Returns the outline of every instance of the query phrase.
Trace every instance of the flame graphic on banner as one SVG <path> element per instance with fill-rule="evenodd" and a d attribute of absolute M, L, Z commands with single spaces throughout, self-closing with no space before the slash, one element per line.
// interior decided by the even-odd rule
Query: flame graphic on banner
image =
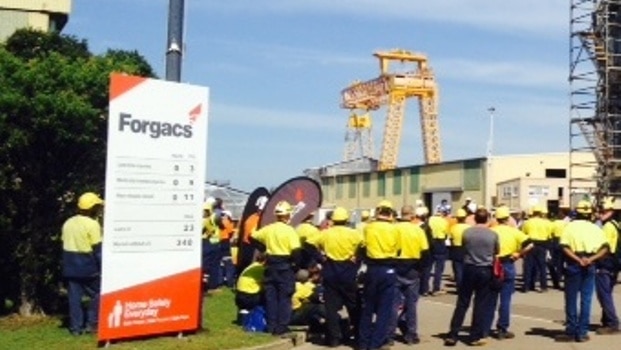
<path fill-rule="evenodd" d="M 190 124 L 193 124 L 198 118 L 201 114 L 202 110 L 202 104 L 198 104 L 197 106 L 192 109 L 189 113 L 189 116 Z"/>

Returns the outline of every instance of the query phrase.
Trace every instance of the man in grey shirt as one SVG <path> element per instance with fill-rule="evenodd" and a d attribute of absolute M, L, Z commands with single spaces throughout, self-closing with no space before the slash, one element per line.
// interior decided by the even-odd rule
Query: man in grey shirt
<path fill-rule="evenodd" d="M 455 309 L 450 324 L 450 330 L 444 342 L 445 346 L 453 346 L 457 344 L 458 333 L 462 325 L 474 293 L 474 305 L 472 323 L 470 330 L 470 345 L 485 345 L 489 331 L 489 318 L 493 316 L 494 311 L 495 293 L 491 287 L 493 275 L 493 266 L 494 256 L 499 252 L 499 242 L 498 235 L 488 227 L 489 213 L 485 208 L 480 208 L 475 211 L 474 216 L 476 225 L 464 231 L 462 244 L 465 252 L 464 261 L 464 271 L 462 285 L 458 290 L 458 295 Z"/>

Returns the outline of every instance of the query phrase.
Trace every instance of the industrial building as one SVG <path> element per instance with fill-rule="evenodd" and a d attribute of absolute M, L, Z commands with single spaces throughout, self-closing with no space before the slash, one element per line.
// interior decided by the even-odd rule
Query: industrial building
<path fill-rule="evenodd" d="M 569 152 L 484 157 L 452 161 L 435 164 L 414 165 L 383 171 L 372 170 L 359 172 L 347 172 L 343 164 L 333 164 L 314 170 L 313 174 L 320 179 L 324 197 L 324 207 L 343 206 L 352 209 L 371 209 L 382 199 L 391 200 L 395 206 L 414 203 L 419 199 L 432 209 L 444 199 L 454 208 L 461 206 L 468 197 L 476 203 L 490 207 L 506 203 L 513 211 L 522 211 L 535 204 L 546 205 L 552 212 L 560 207 L 568 207 L 576 201 L 591 193 L 585 190 L 570 189 L 570 176 L 569 172 L 570 156 Z M 570 155 L 575 159 L 585 162 L 593 161 L 593 154 L 588 152 Z M 586 178 L 593 178 L 592 168 L 583 168 L 583 173 L 573 174 Z M 373 163 L 362 161 L 358 163 L 372 167 Z M 589 187 L 596 187 L 593 181 Z"/>
<path fill-rule="evenodd" d="M 26 28 L 30 28 L 47 32 L 50 31 L 61 31 L 67 22 L 71 8 L 71 0 L 0 0 L 0 41 L 4 41 L 18 29 Z"/>

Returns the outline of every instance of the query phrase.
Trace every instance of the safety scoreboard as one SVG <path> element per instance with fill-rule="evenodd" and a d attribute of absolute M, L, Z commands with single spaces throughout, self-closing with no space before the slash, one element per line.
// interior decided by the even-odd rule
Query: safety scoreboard
<path fill-rule="evenodd" d="M 199 315 L 202 211 L 206 155 L 208 88 L 118 74 L 112 74 L 110 84 L 110 97 L 104 223 L 102 281 L 98 337 L 100 341 L 196 329 Z"/>

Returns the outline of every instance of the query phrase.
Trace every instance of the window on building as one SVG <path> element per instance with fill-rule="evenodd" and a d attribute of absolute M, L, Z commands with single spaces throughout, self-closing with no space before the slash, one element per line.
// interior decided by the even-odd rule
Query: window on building
<path fill-rule="evenodd" d="M 357 180 L 355 175 L 350 175 L 348 181 L 348 186 L 349 198 L 352 199 L 356 197 L 357 181 Z"/>
<path fill-rule="evenodd" d="M 471 160 L 463 162 L 463 186 L 465 191 L 476 191 L 481 189 L 482 179 L 481 180 L 482 175 L 481 162 L 480 160 Z"/>
<path fill-rule="evenodd" d="M 371 186 L 370 181 L 371 175 L 367 173 L 368 174 L 363 174 L 362 183 L 363 181 L 363 197 L 368 198 L 370 195 L 370 190 Z"/>
<path fill-rule="evenodd" d="M 342 199 L 344 190 L 343 188 L 344 186 L 344 178 L 343 176 L 339 176 L 337 177 L 336 178 L 336 199 Z"/>
<path fill-rule="evenodd" d="M 564 192 L 564 188 L 562 187 L 558 187 L 557 192 L 558 198 L 561 199 L 563 198 Z"/>
<path fill-rule="evenodd" d="M 565 173 L 567 173 L 566 169 L 546 169 L 545 172 L 545 177 L 548 178 L 566 178 L 567 174 Z"/>
<path fill-rule="evenodd" d="M 503 186 L 502 189 L 502 198 L 508 198 L 512 196 L 512 186 Z"/>
<path fill-rule="evenodd" d="M 377 196 L 380 197 L 384 197 L 386 194 L 386 173 L 384 172 L 379 172 L 381 173 L 377 173 L 377 180 L 378 178 L 377 185 Z"/>
<path fill-rule="evenodd" d="M 399 169 L 393 171 L 393 195 L 401 195 L 402 191 L 402 171 Z"/>

